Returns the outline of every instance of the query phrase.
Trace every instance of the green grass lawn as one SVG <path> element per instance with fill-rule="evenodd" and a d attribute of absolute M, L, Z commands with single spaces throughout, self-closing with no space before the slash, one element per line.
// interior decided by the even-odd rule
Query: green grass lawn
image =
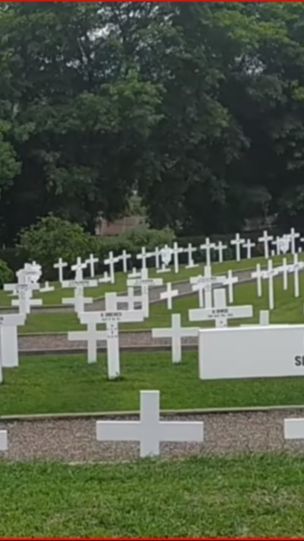
<path fill-rule="evenodd" d="M 56 464 L 0 464 L 1 492 L 1 506 L 0 535 L 7 537 L 151 537 L 276 537 L 303 537 L 304 468 L 302 458 L 270 455 L 230 458 L 194 458 L 181 461 L 169 461 L 144 460 L 132 464 L 71 466 Z"/>
<path fill-rule="evenodd" d="M 226 407 L 243 407 L 277 405 L 304 405 L 304 377 L 247 380 L 200 381 L 198 377 L 198 367 L 197 352 L 185 352 L 181 365 L 172 365 L 170 352 L 130 353 L 124 352 L 121 356 L 121 379 L 114 381 L 107 381 L 105 355 L 101 355 L 96 365 L 87 365 L 86 354 L 60 357 L 49 356 L 22 359 L 20 367 L 15 369 L 4 369 L 4 382 L 0 387 L 0 415 L 20 414 L 113 411 L 137 411 L 139 407 L 139 390 L 156 389 L 161 391 L 161 409 L 192 409 Z"/>
<path fill-rule="evenodd" d="M 303 296 L 296 299 L 293 295 L 293 279 L 291 275 L 289 278 L 289 287 L 288 291 L 283 291 L 282 277 L 275 278 L 275 309 L 271 314 L 271 323 L 300 323 L 304 322 L 303 304 Z M 20 333 L 49 332 L 66 332 L 83 328 L 74 312 L 68 313 L 56 314 L 48 313 L 33 313 L 27 318 L 26 325 L 20 329 Z M 256 283 L 243 284 L 235 287 L 235 296 L 234 303 L 239 305 L 246 304 L 252 304 L 254 308 L 254 318 L 246 320 L 232 320 L 229 324 L 234 325 L 258 322 L 259 310 L 268 308 L 268 285 L 266 280 L 263 284 L 263 296 L 257 299 L 256 292 Z M 154 327 L 162 327 L 170 325 L 171 317 L 171 312 L 167 310 L 166 302 L 152 304 L 150 307 L 150 318 L 140 323 L 120 325 L 122 330 L 127 330 L 150 329 Z M 193 323 L 188 320 L 188 309 L 198 307 L 198 298 L 197 294 L 173 299 L 173 308 L 172 313 L 176 312 L 182 314 L 182 321 L 183 325 L 198 326 L 210 326 L 213 324 L 200 322 Z M 304 274 L 300 275 L 300 285 L 302 294 L 304 295 Z"/>

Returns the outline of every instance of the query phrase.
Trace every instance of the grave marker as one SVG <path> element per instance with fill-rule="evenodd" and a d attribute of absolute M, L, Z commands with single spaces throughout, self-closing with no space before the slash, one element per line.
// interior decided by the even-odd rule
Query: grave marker
<path fill-rule="evenodd" d="M 259 242 L 263 243 L 264 247 L 264 256 L 267 260 L 269 257 L 269 242 L 273 240 L 273 236 L 269 235 L 268 234 L 267 230 L 264 230 L 263 232 L 263 236 L 259 237 L 258 240 Z"/>
<path fill-rule="evenodd" d="M 66 266 L 67 268 L 68 263 L 63 261 L 64 260 L 60 257 L 58 260 L 58 262 L 53 265 L 53 268 L 58 269 L 58 279 L 60 283 L 60 285 L 63 281 L 63 270 Z"/>
<path fill-rule="evenodd" d="M 206 236 L 205 243 L 200 245 L 200 249 L 205 251 L 206 265 L 208 267 L 212 266 L 211 265 L 211 249 L 213 249 L 215 248 L 215 244 L 210 242 L 210 239 L 207 237 Z"/>
<path fill-rule="evenodd" d="M 81 312 L 79 316 L 81 323 L 87 325 L 92 322 L 96 324 L 105 324 L 106 328 L 105 334 L 105 338 L 107 345 L 107 357 L 108 375 L 109 379 L 114 379 L 120 376 L 119 336 L 118 327 L 119 323 L 128 322 L 134 322 L 143 321 L 144 317 L 144 314 L 142 310 L 117 310 L 117 297 L 116 293 L 106 293 L 105 298 L 105 311 L 99 311 Z"/>
<path fill-rule="evenodd" d="M 188 264 L 187 262 L 186 268 L 193 268 L 198 266 L 194 261 L 192 255 L 193 253 L 197 251 L 197 247 L 193 247 L 191 243 L 188 243 L 187 249 L 186 247 L 185 250 L 186 254 L 187 252 L 188 260 Z"/>
<path fill-rule="evenodd" d="M 256 246 L 256 244 L 255 243 L 250 240 L 252 239 L 248 239 L 244 242 L 243 247 L 245 250 L 246 248 L 246 259 L 251 259 L 252 255 L 252 248 Z"/>
<path fill-rule="evenodd" d="M 141 289 L 141 293 L 143 300 L 143 308 L 144 318 L 149 317 L 149 288 L 163 285 L 163 280 L 160 278 L 148 278 L 148 270 L 146 269 L 142 269 L 141 278 L 129 278 L 127 281 L 127 286 L 135 287 L 139 287 Z"/>
<path fill-rule="evenodd" d="M 172 300 L 173 298 L 178 296 L 178 290 L 176 289 L 172 289 L 172 284 L 169 282 L 167 282 L 166 287 L 166 291 L 162 292 L 160 295 L 160 299 L 163 300 L 167 300 L 167 306 L 168 310 L 172 310 Z"/>
<path fill-rule="evenodd" d="M 215 329 L 204 329 L 199 331 L 199 379 L 220 379 L 253 378 L 295 376 L 304 376 L 304 325 L 270 325 L 268 326 L 255 326 Z"/>
<path fill-rule="evenodd" d="M 199 328 L 187 327 L 181 327 L 181 314 L 172 314 L 171 319 L 171 328 L 156 328 L 152 329 L 152 338 L 171 338 L 171 342 L 172 360 L 173 363 L 180 363 L 182 359 L 182 337 L 197 337 Z"/>
<path fill-rule="evenodd" d="M 91 278 L 95 278 L 95 264 L 99 262 L 99 259 L 96 257 L 93 256 L 95 255 L 91 253 L 89 257 L 86 261 L 86 262 L 84 263 L 89 264 L 90 272 L 90 276 Z"/>
<path fill-rule="evenodd" d="M 160 452 L 160 442 L 164 441 L 177 442 L 203 442 L 204 435 L 203 430 L 204 426 L 202 422 L 178 421 L 160 421 L 160 403 L 159 391 L 140 391 L 140 421 L 96 421 L 96 436 L 98 441 L 140 441 L 140 458 L 158 456 Z"/>
<path fill-rule="evenodd" d="M 226 289 L 214 289 L 214 308 L 192 309 L 189 310 L 189 321 L 207 321 L 214 320 L 216 327 L 223 327 L 227 326 L 227 320 L 232 319 L 249 318 L 253 316 L 253 307 L 249 305 L 239 306 L 227 306 L 226 301 Z"/>
<path fill-rule="evenodd" d="M 114 251 L 110 251 L 107 259 L 104 260 L 104 264 L 109 266 L 109 271 L 110 283 L 114 284 L 115 282 L 115 262 L 116 264 L 119 260 L 119 257 L 114 257 L 113 252 Z"/>
<path fill-rule="evenodd" d="M 244 244 L 245 240 L 241 238 L 239 233 L 237 233 L 234 239 L 230 241 L 230 244 L 234 246 L 235 246 L 236 260 L 238 262 L 242 261 L 241 260 L 241 246 Z"/>
<path fill-rule="evenodd" d="M 223 255 L 224 251 L 228 248 L 228 246 L 223 244 L 222 241 L 219 241 L 217 245 L 214 245 L 214 250 L 218 252 L 218 262 L 221 263 L 223 262 Z"/>

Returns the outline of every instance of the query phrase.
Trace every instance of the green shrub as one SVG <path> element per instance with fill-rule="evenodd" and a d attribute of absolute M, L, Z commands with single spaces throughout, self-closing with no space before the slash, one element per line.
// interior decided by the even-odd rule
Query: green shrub
<path fill-rule="evenodd" d="M 169 229 L 158 230 L 142 228 L 114 237 L 102 237 L 96 238 L 95 245 L 95 254 L 101 261 L 107 257 L 109 252 L 112 251 L 117 255 L 121 254 L 122 250 L 125 250 L 132 255 L 133 263 L 134 265 L 136 260 L 136 254 L 140 252 L 142 247 L 145 246 L 147 251 L 152 250 L 157 246 L 161 247 L 166 244 L 171 245 L 175 237 L 173 231 Z"/>
<path fill-rule="evenodd" d="M 22 231 L 20 235 L 20 239 L 18 248 L 24 253 L 29 261 L 35 260 L 42 265 L 43 273 L 44 278 L 52 278 L 58 275 L 53 268 L 53 264 L 61 257 L 70 265 L 73 264 L 78 256 L 86 258 L 95 247 L 95 239 L 83 229 L 80 225 L 52 216 L 48 216 L 40 219 L 38 223 Z"/>
<path fill-rule="evenodd" d="M 4 260 L 0 259 L 0 285 L 2 288 L 4 284 L 12 281 L 14 277 L 14 273 L 13 272 L 9 267 L 8 265 Z"/>

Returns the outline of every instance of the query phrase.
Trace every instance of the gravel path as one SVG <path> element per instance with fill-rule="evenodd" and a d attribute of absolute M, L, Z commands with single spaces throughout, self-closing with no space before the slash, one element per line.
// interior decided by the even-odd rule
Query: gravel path
<path fill-rule="evenodd" d="M 130 461 L 138 458 L 138 444 L 126 442 L 97 442 L 95 438 L 95 418 L 85 418 L 57 419 L 22 421 L 0 421 L 0 429 L 8 429 L 9 450 L 1 455 L 4 460 L 13 461 L 53 460 L 71 463 L 101 462 L 116 461 Z M 284 442 L 283 435 L 283 420 L 287 417 L 304 417 L 304 410 L 286 410 L 279 411 L 230 413 L 209 413 L 197 415 L 169 415 L 170 420 L 189 420 L 204 421 L 205 442 L 201 444 L 195 443 L 161 443 L 161 453 L 164 458 L 173 457 L 183 457 L 193 455 L 206 455 L 229 456 L 245 453 L 283 452 L 304 453 L 304 443 L 299 442 Z"/>
<path fill-rule="evenodd" d="M 54 334 L 55 335 L 23 336 L 19 336 L 18 341 L 20 354 L 24 353 L 37 352 L 41 353 L 56 352 L 86 352 L 86 343 L 81 341 L 68 341 L 66 334 Z M 156 339 L 152 338 L 151 331 L 139 331 L 137 332 L 121 332 L 119 336 L 120 344 L 120 348 L 124 349 L 135 350 L 144 348 L 167 349 L 171 347 L 171 343 L 170 339 Z M 182 338 L 183 345 L 187 347 L 197 347 L 198 341 L 197 337 Z M 98 350 L 102 351 L 106 351 L 106 343 L 102 341 L 98 343 Z"/>

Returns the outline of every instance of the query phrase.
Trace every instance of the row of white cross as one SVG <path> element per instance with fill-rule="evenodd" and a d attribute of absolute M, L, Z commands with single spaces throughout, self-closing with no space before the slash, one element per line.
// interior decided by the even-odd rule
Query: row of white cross
<path fill-rule="evenodd" d="M 213 242 L 207 237 L 204 243 L 198 247 L 194 247 L 190 242 L 187 247 L 180 247 L 177 242 L 173 242 L 173 247 L 169 247 L 167 244 L 162 248 L 157 247 L 152 251 L 147 251 L 146 247 L 142 247 L 141 252 L 136 255 L 136 259 L 141 262 L 141 268 L 146 268 L 148 260 L 153 258 L 155 262 L 155 267 L 159 273 L 170 271 L 169 266 L 173 258 L 173 268 L 175 273 L 179 273 L 179 254 L 187 254 L 188 260 L 186 268 L 192 268 L 197 266 L 193 259 L 193 254 L 199 250 L 204 251 L 205 253 L 206 266 L 210 266 L 212 257 L 211 254 L 213 250 L 218 253 L 218 262 L 222 263 L 224 259 L 224 253 L 229 247 L 220 240 L 217 244 Z M 262 236 L 257 239 L 264 246 L 264 257 L 268 259 L 272 255 L 286 254 L 290 250 L 292 254 L 296 254 L 296 241 L 304 242 L 304 239 L 292 228 L 289 234 L 274 238 L 265 230 Z M 128 273 L 128 261 L 132 256 L 124 249 L 121 254 L 115 256 L 111 250 L 108 256 L 102 263 L 109 267 L 109 271 L 104 273 L 104 277 L 98 280 L 103 283 L 109 282 L 115 284 L 115 265 L 122 263 L 122 268 L 124 273 Z M 250 259 L 252 255 L 252 248 L 257 245 L 249 239 L 243 239 L 238 232 L 230 242 L 235 249 L 235 255 L 236 261 L 241 261 L 241 248 L 246 249 L 246 258 Z M 88 259 L 83 262 L 78 257 L 76 265 L 71 267 L 76 273 L 81 269 L 86 269 L 89 265 L 90 273 L 90 278 L 95 279 L 95 266 L 100 260 L 91 253 Z M 61 285 L 64 281 L 63 274 L 64 270 L 69 264 L 59 257 L 58 262 L 54 264 L 54 268 L 58 270 L 58 278 Z M 269 250 L 270 242 L 276 250 Z"/>

